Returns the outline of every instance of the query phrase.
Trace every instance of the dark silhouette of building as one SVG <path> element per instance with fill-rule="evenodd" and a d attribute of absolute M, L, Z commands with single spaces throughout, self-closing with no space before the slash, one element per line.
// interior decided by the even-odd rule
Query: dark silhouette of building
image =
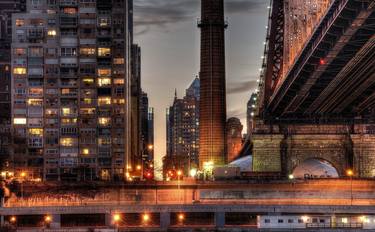
<path fill-rule="evenodd" d="M 2 0 L 0 3 L 0 170 L 9 170 L 10 152 L 12 142 L 11 135 L 11 49 L 12 27 L 12 14 L 22 12 L 26 10 L 26 0 Z"/>
<path fill-rule="evenodd" d="M 241 151 L 243 144 L 243 139 L 242 134 L 243 126 L 238 118 L 233 117 L 228 119 L 226 126 L 227 149 L 228 161 L 229 162 L 231 162 L 236 159 L 239 155 Z"/>
<path fill-rule="evenodd" d="M 149 107 L 149 102 L 148 98 L 147 93 L 143 92 L 142 93 L 140 100 L 140 152 L 142 156 L 142 165 L 144 173 L 149 172 L 147 171 L 153 172 L 154 166 L 154 109 L 151 107 Z"/>
<path fill-rule="evenodd" d="M 198 25 L 201 30 L 201 53 L 200 76 L 200 99 L 200 158 L 199 162 L 202 169 L 204 163 L 212 162 L 216 165 L 220 165 L 227 162 L 225 145 L 226 103 L 225 65 L 225 43 L 224 32 L 227 25 L 224 19 L 224 0 L 201 0 L 201 19 Z"/>
<path fill-rule="evenodd" d="M 131 84 L 131 129 L 132 143 L 130 144 L 131 148 L 131 154 L 133 158 L 133 166 L 141 165 L 142 161 L 141 133 L 141 119 L 140 121 L 141 113 L 141 104 L 140 106 L 142 94 L 141 85 L 141 49 L 137 44 L 133 44 L 131 48 L 131 63 L 132 67 Z M 139 172 L 138 175 L 142 175 Z"/>
<path fill-rule="evenodd" d="M 199 163 L 199 101 L 200 97 L 199 92 L 200 85 L 198 77 L 195 79 L 186 91 L 186 95 L 181 99 L 178 98 L 176 92 L 173 104 L 167 111 L 167 154 L 164 160 L 164 169 L 178 169 L 183 170 L 185 175 L 189 175 L 189 169 L 198 167 Z"/>

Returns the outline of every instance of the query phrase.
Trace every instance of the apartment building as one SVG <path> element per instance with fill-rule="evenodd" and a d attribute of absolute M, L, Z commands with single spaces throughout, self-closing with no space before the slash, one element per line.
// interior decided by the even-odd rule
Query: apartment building
<path fill-rule="evenodd" d="M 132 0 L 27 0 L 27 13 L 14 14 L 12 18 L 13 35 L 12 40 L 12 121 L 14 142 L 13 163 L 15 174 L 26 173 L 27 178 L 39 178 L 43 180 L 80 181 L 103 180 L 121 180 L 129 176 L 135 164 L 130 154 L 130 106 L 129 95 L 131 70 L 130 61 L 131 32 L 129 11 L 132 7 Z"/>

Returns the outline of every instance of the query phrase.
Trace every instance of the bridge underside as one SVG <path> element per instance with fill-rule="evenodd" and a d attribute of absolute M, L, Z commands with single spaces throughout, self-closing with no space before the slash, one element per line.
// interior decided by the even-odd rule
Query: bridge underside
<path fill-rule="evenodd" d="M 298 58 L 281 83 L 275 90 L 270 99 L 269 103 L 265 108 L 264 119 L 274 121 L 293 121 L 313 122 L 317 120 L 328 120 L 333 121 L 353 119 L 363 120 L 368 122 L 374 119 L 375 109 L 375 3 L 371 1 L 363 1 L 349 0 L 347 1 L 335 1 L 325 17 L 315 31 Z"/>

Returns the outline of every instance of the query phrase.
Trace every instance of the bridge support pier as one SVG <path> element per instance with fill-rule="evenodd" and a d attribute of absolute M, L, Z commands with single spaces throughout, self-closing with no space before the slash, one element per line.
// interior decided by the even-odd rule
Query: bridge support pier
<path fill-rule="evenodd" d="M 170 219 L 171 215 L 170 212 L 161 212 L 160 215 L 160 225 L 161 229 L 168 229 L 168 228 L 170 225 Z"/>
<path fill-rule="evenodd" d="M 215 215 L 215 226 L 218 228 L 223 228 L 225 225 L 225 212 L 216 212 Z"/>

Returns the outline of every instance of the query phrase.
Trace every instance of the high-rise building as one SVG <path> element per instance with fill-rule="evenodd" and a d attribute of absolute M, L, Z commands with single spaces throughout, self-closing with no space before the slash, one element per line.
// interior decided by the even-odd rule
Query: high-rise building
<path fill-rule="evenodd" d="M 257 96 L 257 94 L 256 93 L 252 93 L 249 100 L 248 99 L 247 106 L 246 120 L 247 126 L 247 137 L 250 138 L 251 138 L 253 126 L 254 120 L 254 116 L 256 112 Z"/>
<path fill-rule="evenodd" d="M 132 65 L 131 66 L 132 70 L 131 81 L 131 136 L 133 141 L 135 141 L 131 143 L 131 155 L 134 159 L 134 164 L 137 168 L 142 162 L 141 129 L 141 119 L 140 121 L 141 113 L 141 107 L 140 105 L 142 93 L 141 86 L 141 50 L 139 46 L 134 43 L 131 48 L 132 59 L 131 60 Z M 141 170 L 138 170 L 138 173 L 133 173 L 141 176 Z"/>
<path fill-rule="evenodd" d="M 199 92 L 200 85 L 198 77 L 195 79 L 186 91 L 186 95 L 181 99 L 178 98 L 176 92 L 173 104 L 167 111 L 167 154 L 165 158 L 165 169 L 178 169 L 183 170 L 185 175 L 189 175 L 189 169 L 198 167 L 199 163 L 199 101 L 200 97 Z"/>
<path fill-rule="evenodd" d="M 14 163 L 15 173 L 25 172 L 29 178 L 41 178 L 45 180 L 112 180 L 123 179 L 132 169 L 134 162 L 130 154 L 131 123 L 130 114 L 131 105 L 130 96 L 131 73 L 130 62 L 131 31 L 129 26 L 131 1 L 125 0 L 114 1 L 102 0 L 27 0 L 27 13 L 14 14 L 12 20 L 13 33 L 12 40 L 12 121 L 14 132 Z"/>
<path fill-rule="evenodd" d="M 243 144 L 243 139 L 242 134 L 243 126 L 238 118 L 232 117 L 227 120 L 226 129 L 227 142 L 227 146 L 228 162 L 231 162 L 236 159 L 239 155 L 241 151 Z"/>
<path fill-rule="evenodd" d="M 4 0 L 0 2 L 0 170 L 6 170 L 10 168 L 10 163 L 11 137 L 11 49 L 12 27 L 12 14 L 15 13 L 25 11 L 26 5 L 26 0 Z"/>
<path fill-rule="evenodd" d="M 201 20 L 198 25 L 201 30 L 201 42 L 200 87 L 200 144 L 199 159 L 200 167 L 203 168 L 206 164 L 221 165 L 227 162 L 226 153 L 225 127 L 226 121 L 226 92 L 225 69 L 225 45 L 224 32 L 227 25 L 224 19 L 224 0 L 201 0 Z"/>
<path fill-rule="evenodd" d="M 149 107 L 149 103 L 147 93 L 142 92 L 140 104 L 140 120 L 141 124 L 140 128 L 141 128 L 140 132 L 141 136 L 140 143 L 141 141 L 140 149 L 142 156 L 142 160 L 143 174 L 145 175 L 148 173 L 153 173 L 154 167 L 154 109 L 151 107 Z"/>

